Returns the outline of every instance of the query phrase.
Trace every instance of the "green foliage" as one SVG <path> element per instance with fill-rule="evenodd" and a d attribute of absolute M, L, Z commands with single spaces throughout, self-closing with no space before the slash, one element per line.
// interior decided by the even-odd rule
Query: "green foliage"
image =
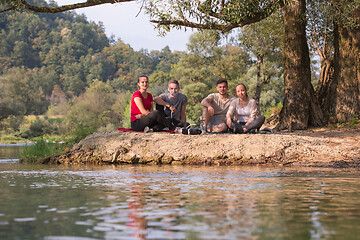
<path fill-rule="evenodd" d="M 32 70 L 23 68 L 12 68 L 5 71 L 3 75 L 0 78 L 0 85 L 2 86 L 2 90 L 0 93 L 0 108 L 2 108 L 1 115 L 1 119 L 10 115 L 18 116 L 21 115 L 39 114 L 45 111 L 48 105 L 44 95 L 43 87 L 47 85 L 43 85 L 40 80 L 42 80 L 39 76 L 39 69 Z"/>
<path fill-rule="evenodd" d="M 130 98 L 130 92 L 115 92 L 110 84 L 98 81 L 94 81 L 86 90 L 85 93 L 76 98 L 73 99 L 72 104 L 69 111 L 66 115 L 64 121 L 64 125 L 67 132 L 82 136 L 83 133 L 89 134 L 102 127 L 104 127 L 110 124 L 118 124 L 124 120 L 124 111 Z"/>
<path fill-rule="evenodd" d="M 350 124 L 351 128 L 355 129 L 357 124 L 358 124 L 360 119 L 359 115 L 355 115 L 350 121 Z"/>
<path fill-rule="evenodd" d="M 125 109 L 124 112 L 124 117 L 120 124 L 122 127 L 129 128 L 131 127 L 130 116 L 131 118 L 131 103 L 130 99 L 129 99 Z"/>
<path fill-rule="evenodd" d="M 337 124 L 339 126 L 343 127 L 347 126 L 353 129 L 359 128 L 360 124 L 360 119 L 359 115 L 354 115 L 349 122 L 338 121 Z"/>
<path fill-rule="evenodd" d="M 67 146 L 66 144 L 55 143 L 47 142 L 42 139 L 38 141 L 33 145 L 31 145 L 25 146 L 20 154 L 20 160 L 21 162 L 30 163 L 40 163 L 41 159 L 47 157 L 64 153 Z"/>
<path fill-rule="evenodd" d="M 4 131 L 0 131 L 0 143 L 11 144 L 27 142 L 27 141 L 20 137 L 16 136 L 12 134 L 10 134 Z"/>
<path fill-rule="evenodd" d="M 201 63 L 205 63 L 210 64 L 213 60 L 217 58 L 219 54 L 218 54 L 221 49 L 219 48 L 220 42 L 220 35 L 218 31 L 212 31 L 208 30 L 201 32 L 192 34 L 190 37 L 189 42 L 187 46 L 188 51 L 194 55 L 191 56 L 196 57 L 196 58 L 195 62 L 199 62 L 199 59 L 200 60 L 204 61 Z"/>
<path fill-rule="evenodd" d="M 40 137 L 45 139 L 49 141 L 61 141 L 65 140 L 64 136 L 61 136 L 60 132 L 61 128 L 61 124 L 64 118 L 58 117 L 52 117 L 50 118 L 46 116 L 10 116 L 6 119 L 0 120 L 1 137 L 0 142 L 10 143 L 17 142 L 26 142 L 33 141 Z"/>
<path fill-rule="evenodd" d="M 74 127 L 70 133 L 71 137 L 69 142 L 72 143 L 78 143 L 78 142 L 94 132 L 95 130 L 93 127 L 89 126 L 84 126 L 83 124 L 79 123 Z"/>
<path fill-rule="evenodd" d="M 201 104 L 202 99 L 208 95 L 208 88 L 206 84 L 202 83 L 194 83 L 185 86 L 182 91 L 187 96 L 188 100 L 187 111 L 187 115 L 188 121 L 196 122 L 197 123 L 202 113 L 202 108 L 203 108 Z"/>
<path fill-rule="evenodd" d="M 53 134 L 59 134 L 58 128 L 58 124 L 51 123 L 48 118 L 44 118 L 46 119 L 38 119 L 30 125 L 29 129 L 22 132 L 20 131 L 19 135 L 23 138 L 30 139 L 28 138 L 33 138 L 45 135 L 46 134 L 52 135 Z"/>
<path fill-rule="evenodd" d="M 158 71 L 166 72 L 170 72 L 173 64 L 176 64 L 179 60 L 181 56 L 182 53 L 180 52 L 171 52 L 170 48 L 167 46 L 160 51 L 151 51 L 149 56 L 151 57 L 154 62 L 154 63 L 156 66 L 155 70 Z"/>
<path fill-rule="evenodd" d="M 249 95 L 259 100 L 260 110 L 265 111 L 283 100 L 282 54 L 282 45 L 283 23 L 282 17 L 280 13 L 277 13 L 260 22 L 245 26 L 239 35 L 237 44 L 248 52 L 255 61 L 247 68 L 247 72 L 238 79 L 241 82 L 247 84 Z M 256 93 L 257 88 L 261 90 L 260 95 Z"/>
<path fill-rule="evenodd" d="M 0 121 L 0 130 L 3 130 L 9 133 L 13 133 L 19 130 L 20 127 L 24 119 L 24 117 L 22 116 L 15 116 L 11 115 L 6 118 L 4 118 L 1 120 Z"/>
<path fill-rule="evenodd" d="M 264 115 L 267 120 L 272 114 L 279 114 L 282 108 L 283 108 L 283 104 L 284 103 L 280 102 L 276 104 L 276 106 L 268 108 L 268 110 L 267 108 L 265 112 L 264 110 Z"/>
<path fill-rule="evenodd" d="M 241 29 L 238 38 L 240 46 L 246 49 L 246 51 L 250 53 L 252 57 L 258 58 L 261 57 L 265 57 L 266 59 L 277 58 L 281 57 L 282 51 L 281 52 L 283 37 L 283 17 L 281 13 L 277 12 L 264 20 L 250 25 L 247 25 Z"/>
<path fill-rule="evenodd" d="M 167 82 L 170 78 L 169 73 L 172 65 L 178 62 L 180 53 L 172 53 L 168 46 L 160 51 L 154 51 L 150 53 L 146 50 L 135 51 L 128 45 L 119 40 L 111 42 L 106 36 L 102 26 L 86 20 L 85 16 L 77 15 L 72 12 L 51 15 L 47 14 L 23 12 L 15 14 L 10 12 L 1 15 L 0 24 L 0 85 L 2 90 L 0 94 L 0 120 L 15 116 L 23 116 L 31 114 L 44 114 L 47 110 L 49 114 L 63 115 L 76 107 L 81 108 L 78 97 L 87 98 L 83 95 L 94 81 L 106 83 L 113 88 L 112 92 L 117 93 L 122 100 L 116 101 L 121 105 L 126 106 L 122 96 L 126 96 L 125 92 L 136 90 L 137 76 L 144 74 L 152 75 L 154 71 L 165 73 L 166 77 L 156 77 L 157 81 Z M 114 118 L 111 107 L 107 110 L 98 115 L 101 123 L 93 123 L 85 124 L 96 127 L 105 126 L 110 122 L 109 118 Z M 119 106 L 115 112 L 121 122 L 120 112 L 123 107 Z M 36 0 L 36 5 L 46 5 L 46 1 Z M 92 121 L 93 116 L 88 118 L 82 115 L 82 121 Z M 160 84 L 160 82 L 154 82 L 153 86 Z M 80 112 L 86 112 L 83 107 Z"/>
<path fill-rule="evenodd" d="M 191 27 L 199 29 L 215 29 L 224 33 L 240 26 L 257 22 L 271 15 L 273 12 L 281 7 L 284 1 L 249 1 L 245 0 L 231 1 L 226 1 L 210 0 L 206 1 L 184 0 L 150 0 L 146 6 L 146 12 L 151 16 L 152 22 L 157 23 L 157 27 L 162 35 L 164 34 L 172 28 Z"/>
<path fill-rule="evenodd" d="M 261 112 L 266 112 L 266 110 L 270 108 L 283 101 L 283 77 L 282 73 L 279 69 L 276 75 L 275 73 L 269 80 L 268 84 L 262 84 L 259 105 Z M 237 80 L 238 83 L 243 83 L 247 86 L 248 90 L 248 95 L 251 97 L 255 97 L 255 93 L 258 82 L 257 81 L 257 67 L 255 63 L 253 66 L 247 69 L 247 73 L 243 75 L 239 78 Z M 236 95 L 235 90 L 235 86 L 230 85 L 230 91 L 235 97 Z M 261 65 L 265 68 L 266 64 Z"/>
<path fill-rule="evenodd" d="M 167 89 L 168 83 L 171 79 L 171 77 L 170 72 L 165 72 L 157 70 L 156 70 L 149 76 L 149 80 L 151 84 L 151 87 L 155 86 L 160 89 L 158 90 L 160 91 L 152 91 L 153 95 L 154 94 L 160 93 Z"/>

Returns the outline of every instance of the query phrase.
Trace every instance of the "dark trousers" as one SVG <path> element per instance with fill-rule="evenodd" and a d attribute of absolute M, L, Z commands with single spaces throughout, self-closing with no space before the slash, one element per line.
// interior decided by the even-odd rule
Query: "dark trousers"
<path fill-rule="evenodd" d="M 156 105 L 156 110 L 158 110 L 160 112 L 171 122 L 177 127 L 182 127 L 180 128 L 188 127 L 190 124 L 186 122 L 181 122 L 181 121 L 174 118 L 169 117 L 171 110 L 167 107 L 157 104 Z"/>
<path fill-rule="evenodd" d="M 155 110 L 143 117 L 132 122 L 131 123 L 131 129 L 135 131 L 143 131 L 146 126 L 153 129 L 153 131 L 160 131 L 164 128 L 168 128 L 171 130 L 175 130 L 175 126 L 160 112 L 156 110 Z"/>
<path fill-rule="evenodd" d="M 249 124 L 250 125 L 244 126 L 247 130 L 248 131 L 252 130 L 253 129 L 260 129 L 260 128 L 263 124 L 265 120 L 265 117 L 261 115 L 258 117 Z M 247 123 L 243 122 L 240 122 L 241 125 L 245 125 Z"/>

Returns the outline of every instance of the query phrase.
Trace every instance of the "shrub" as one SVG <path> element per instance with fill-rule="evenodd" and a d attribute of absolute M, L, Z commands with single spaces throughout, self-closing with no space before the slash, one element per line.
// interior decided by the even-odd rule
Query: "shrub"
<path fill-rule="evenodd" d="M 50 134 L 48 135 L 55 134 L 59 134 L 58 129 L 58 123 L 55 121 L 51 121 L 47 118 L 43 119 L 37 119 L 32 123 L 31 124 L 28 130 L 24 130 L 24 128 L 22 128 L 22 131 L 20 131 L 19 135 L 24 138 L 32 138 L 42 136 L 46 134 Z"/>
<path fill-rule="evenodd" d="M 74 130 L 71 133 L 72 136 L 70 140 L 70 143 L 76 143 L 83 139 L 87 136 L 91 134 L 95 131 L 95 129 L 91 127 L 82 125 L 83 124 L 78 124 Z"/>
<path fill-rule="evenodd" d="M 118 125 L 124 117 L 124 110 L 126 107 L 129 99 L 131 98 L 129 93 L 115 92 L 109 84 L 97 81 L 94 81 L 89 88 L 87 88 L 85 93 L 74 99 L 70 110 L 66 116 L 65 115 L 64 125 L 68 133 L 73 134 L 76 138 L 84 133 L 91 133 L 99 128 L 104 127 L 110 124 Z"/>

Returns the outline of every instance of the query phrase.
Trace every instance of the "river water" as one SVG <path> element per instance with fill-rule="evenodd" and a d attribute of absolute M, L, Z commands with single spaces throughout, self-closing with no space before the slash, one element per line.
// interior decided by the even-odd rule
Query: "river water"
<path fill-rule="evenodd" d="M 352 169 L 322 169 L 300 168 L 177 166 L 52 166 L 20 164 L 15 160 L 4 160 L 4 156 L 0 155 L 0 200 L 0 239 L 44 239 L 48 240 L 89 239 L 318 239 L 360 239 L 360 171 Z"/>

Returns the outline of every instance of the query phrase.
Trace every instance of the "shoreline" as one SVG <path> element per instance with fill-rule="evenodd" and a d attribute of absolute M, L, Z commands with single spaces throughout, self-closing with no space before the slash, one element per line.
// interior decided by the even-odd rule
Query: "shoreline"
<path fill-rule="evenodd" d="M 126 132 L 115 131 L 100 133 L 94 133 L 82 140 L 67 151 L 64 155 L 49 157 L 42 160 L 43 164 L 95 164 L 99 165 L 114 164 L 156 164 L 199 165 L 264 165 L 314 167 L 332 167 L 336 168 L 353 167 L 360 168 L 360 129 L 334 128 L 316 128 L 300 131 L 291 132 L 285 131 L 268 134 L 223 134 L 189 135 L 173 134 L 162 132 L 158 133 Z"/>

